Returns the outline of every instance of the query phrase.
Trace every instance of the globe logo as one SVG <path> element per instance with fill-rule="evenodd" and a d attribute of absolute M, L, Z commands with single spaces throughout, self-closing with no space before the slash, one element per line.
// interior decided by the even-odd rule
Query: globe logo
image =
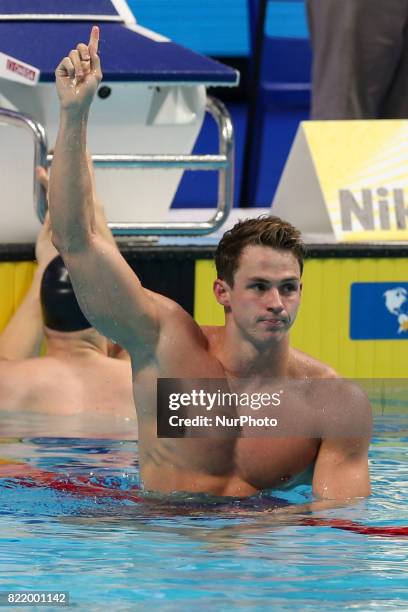
<path fill-rule="evenodd" d="M 383 295 L 385 299 L 385 305 L 387 309 L 392 315 L 396 316 L 399 326 L 398 333 L 408 333 L 408 293 L 406 289 L 402 287 L 398 287 L 386 291 Z"/>

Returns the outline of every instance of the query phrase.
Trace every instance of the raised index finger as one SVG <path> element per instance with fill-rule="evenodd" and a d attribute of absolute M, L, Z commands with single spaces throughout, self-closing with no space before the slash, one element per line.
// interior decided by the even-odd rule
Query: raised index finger
<path fill-rule="evenodd" d="M 98 50 L 99 38 L 99 27 L 97 26 L 93 26 L 91 32 L 88 47 L 91 54 L 97 54 Z"/>

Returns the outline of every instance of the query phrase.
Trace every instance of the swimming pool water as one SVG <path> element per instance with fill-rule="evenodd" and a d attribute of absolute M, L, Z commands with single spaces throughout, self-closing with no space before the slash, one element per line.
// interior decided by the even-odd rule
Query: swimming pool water
<path fill-rule="evenodd" d="M 148 608 L 155 610 L 230 610 L 232 606 L 246 610 L 372 610 L 408 610 L 408 538 L 369 535 L 332 528 L 330 521 L 341 519 L 369 525 L 408 525 L 407 461 L 408 414 L 377 417 L 370 455 L 373 496 L 350 507 L 315 513 L 313 518 L 322 519 L 320 525 L 305 524 L 299 516 L 276 516 L 269 511 L 274 497 L 259 496 L 246 502 L 219 503 L 176 498 L 139 501 L 93 496 L 79 496 L 42 486 L 32 487 L 22 486 L 18 479 L 3 477 L 0 481 L 1 502 L 0 521 L 0 592 L 11 590 L 69 590 L 71 606 L 78 610 L 135 610 Z M 10 459 L 27 461 L 31 467 L 56 472 L 73 482 L 80 481 L 83 476 L 112 490 L 128 492 L 138 484 L 137 442 L 132 439 L 132 424 L 119 423 L 116 429 L 99 422 L 97 432 L 84 438 L 62 435 L 67 431 L 64 421 L 59 429 L 51 418 L 2 415 L 0 419 L 2 468 Z M 290 492 L 273 492 L 293 504 L 311 500 L 310 487 L 301 486 Z"/>

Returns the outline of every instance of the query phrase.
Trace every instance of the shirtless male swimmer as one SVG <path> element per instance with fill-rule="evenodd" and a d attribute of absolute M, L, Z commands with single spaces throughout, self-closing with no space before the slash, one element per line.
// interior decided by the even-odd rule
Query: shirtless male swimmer
<path fill-rule="evenodd" d="M 38 265 L 34 274 L 32 283 L 20 305 L 0 335 L 0 410 L 27 411 L 59 415 L 109 415 L 131 419 L 137 431 L 131 384 L 131 368 L 125 354 L 110 350 L 110 343 L 92 327 L 80 310 L 66 269 L 52 242 L 48 214 L 36 240 L 36 257 Z M 102 206 L 96 198 L 94 205 L 98 232 L 116 249 L 116 244 L 108 228 Z M 37 167 L 37 178 L 47 191 L 48 179 L 45 169 Z M 40 356 L 40 346 L 45 339 L 44 355 Z M 89 158 L 89 168 L 93 179 L 92 163 Z"/>
<path fill-rule="evenodd" d="M 370 492 L 367 453 L 370 438 L 371 408 L 363 392 L 338 378 L 329 367 L 290 347 L 288 332 L 296 317 L 301 293 L 302 248 L 298 230 L 274 217 L 245 222 L 224 236 L 217 253 L 218 278 L 214 284 L 215 297 L 225 310 L 225 326 L 201 329 L 179 305 L 168 299 L 145 289 L 117 250 L 95 231 L 92 187 L 86 159 L 86 137 L 89 109 L 102 77 L 98 52 L 99 29 L 93 27 L 88 45 L 81 43 L 62 60 L 56 71 L 56 84 L 61 106 L 60 124 L 50 181 L 50 210 L 54 244 L 65 261 L 82 309 L 95 328 L 127 349 L 132 361 L 134 395 L 138 411 L 141 476 L 146 490 L 164 492 L 181 491 L 206 493 L 224 496 L 250 496 L 261 490 L 274 488 L 313 467 L 313 493 L 321 499 L 342 500 L 367 496 Z M 304 381 L 331 378 L 336 392 L 322 392 L 326 412 L 330 413 L 331 436 L 262 437 L 230 439 L 158 438 L 156 432 L 156 386 L 158 378 L 203 379 L 241 380 L 278 379 Z M 316 399 L 294 395 L 292 400 L 286 401 L 284 414 L 296 414 L 296 421 L 309 432 L 311 420 L 316 419 Z M 351 414 L 354 423 L 346 429 Z"/>

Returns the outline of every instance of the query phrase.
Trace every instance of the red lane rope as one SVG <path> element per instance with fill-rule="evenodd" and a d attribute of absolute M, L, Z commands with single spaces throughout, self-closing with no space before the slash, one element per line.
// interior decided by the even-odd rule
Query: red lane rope
<path fill-rule="evenodd" d="M 394 537 L 392 536 L 408 537 L 408 526 L 395 526 L 391 525 L 387 526 L 373 526 L 365 525 L 348 520 L 338 519 L 308 518 L 302 519 L 302 524 L 313 526 L 322 526 L 368 535 L 374 535 L 384 537 Z"/>
<path fill-rule="evenodd" d="M 16 480 L 18 485 L 30 488 L 47 487 L 59 491 L 87 497 L 98 497 L 125 500 L 130 500 L 136 502 L 141 500 L 141 497 L 136 493 L 137 489 L 131 490 L 124 490 L 111 488 L 89 482 L 89 477 L 83 476 L 76 476 L 74 481 L 69 477 L 52 472 L 49 472 L 30 467 L 25 464 L 15 464 L 0 467 L 0 477 Z"/>
<path fill-rule="evenodd" d="M 0 477 L 16 480 L 20 486 L 31 488 L 44 486 L 58 491 L 86 497 L 94 497 L 127 500 L 134 502 L 144 501 L 142 497 L 137 493 L 138 489 L 125 490 L 109 488 L 103 485 L 94 484 L 89 482 L 89 477 L 83 476 L 77 476 L 74 481 L 64 475 L 33 468 L 24 463 L 16 463 L 0 466 Z M 302 525 L 327 527 L 371 536 L 390 537 L 408 537 L 408 526 L 370 526 L 344 519 L 331 519 L 307 517 L 300 520 Z"/>

